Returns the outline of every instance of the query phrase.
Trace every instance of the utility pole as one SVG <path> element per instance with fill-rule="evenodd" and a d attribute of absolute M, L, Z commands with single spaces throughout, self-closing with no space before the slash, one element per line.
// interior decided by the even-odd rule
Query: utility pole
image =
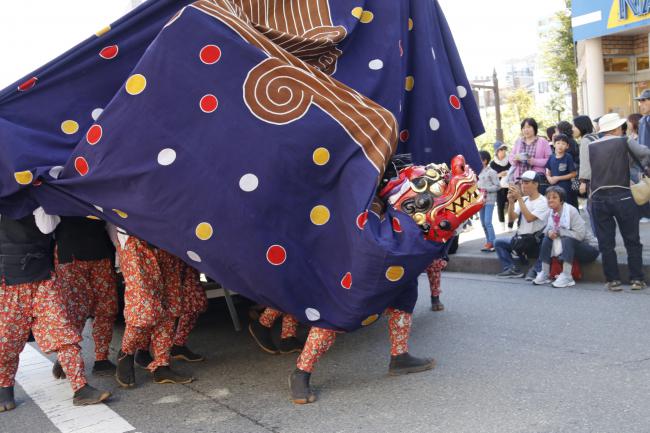
<path fill-rule="evenodd" d="M 496 119 L 496 140 L 502 142 L 503 142 L 504 138 L 501 115 L 500 100 L 499 84 L 496 69 L 494 69 L 492 79 L 493 82 L 491 86 L 482 84 L 472 84 L 472 87 L 476 88 L 483 89 L 491 90 L 494 94 L 495 109 Z"/>

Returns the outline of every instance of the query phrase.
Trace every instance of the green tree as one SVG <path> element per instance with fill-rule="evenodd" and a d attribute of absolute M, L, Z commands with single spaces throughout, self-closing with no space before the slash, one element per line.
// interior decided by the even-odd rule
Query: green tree
<path fill-rule="evenodd" d="M 542 58 L 549 74 L 557 82 L 562 82 L 567 83 L 571 93 L 572 106 L 571 109 L 574 117 L 578 115 L 578 106 L 577 91 L 578 79 L 572 28 L 571 19 L 571 0 L 565 0 L 565 9 L 557 12 L 553 17 L 557 24 L 546 34 Z"/>

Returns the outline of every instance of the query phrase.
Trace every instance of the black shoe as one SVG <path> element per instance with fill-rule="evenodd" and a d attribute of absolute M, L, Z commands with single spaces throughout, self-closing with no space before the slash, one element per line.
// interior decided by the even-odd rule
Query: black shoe
<path fill-rule="evenodd" d="M 65 379 L 66 375 L 62 368 L 61 364 L 59 363 L 58 359 L 57 359 L 54 364 L 52 369 L 52 373 L 55 379 Z"/>
<path fill-rule="evenodd" d="M 296 352 L 298 353 L 302 351 L 304 344 L 299 341 L 296 337 L 289 337 L 280 340 L 280 344 L 279 349 L 280 353 L 287 354 Z"/>
<path fill-rule="evenodd" d="M 188 362 L 199 362 L 204 360 L 203 356 L 192 352 L 187 346 L 180 346 L 174 345 L 171 350 L 171 357 L 176 360 L 182 360 Z"/>
<path fill-rule="evenodd" d="M 148 350 L 137 349 L 135 355 L 134 360 L 136 365 L 144 369 L 146 369 L 148 365 L 152 362 L 153 362 L 153 358 Z"/>
<path fill-rule="evenodd" d="M 73 398 L 73 406 L 83 406 L 97 404 L 107 399 L 111 396 L 111 392 L 98 390 L 88 384 L 75 392 Z"/>
<path fill-rule="evenodd" d="M 126 354 L 119 350 L 116 371 L 115 376 L 117 381 L 120 386 L 125 388 L 134 387 L 136 383 L 135 381 L 134 360 L 134 355 L 130 354 Z"/>
<path fill-rule="evenodd" d="M 445 307 L 444 308 L 444 304 L 440 303 L 439 296 L 431 296 L 431 310 L 434 311 L 443 311 Z"/>
<path fill-rule="evenodd" d="M 524 276 L 523 272 L 516 268 L 509 268 L 498 274 L 495 276 L 499 277 L 510 278 L 520 278 Z"/>
<path fill-rule="evenodd" d="M 389 375 L 400 375 L 420 372 L 432 369 L 435 367 L 435 360 L 431 358 L 418 358 L 411 356 L 408 352 L 397 356 L 391 356 L 391 360 L 389 366 Z"/>
<path fill-rule="evenodd" d="M 190 383 L 195 379 L 192 377 L 183 376 L 175 372 L 168 366 L 160 366 L 154 371 L 153 375 L 153 379 L 154 383 L 161 384 L 185 384 Z"/>
<path fill-rule="evenodd" d="M 92 369 L 92 374 L 100 376 L 110 376 L 115 374 L 116 370 L 116 366 L 111 361 L 107 360 L 99 360 L 95 361 Z"/>
<path fill-rule="evenodd" d="M 0 387 L 0 412 L 9 411 L 15 409 L 16 405 L 14 397 L 14 386 L 8 387 Z"/>
<path fill-rule="evenodd" d="M 260 348 L 264 351 L 271 354 L 277 354 L 278 350 L 273 342 L 271 334 L 271 329 L 264 326 L 257 321 L 250 322 L 248 329 L 251 335 Z"/>
<path fill-rule="evenodd" d="M 306 404 L 316 402 L 316 397 L 310 385 L 310 381 L 311 373 L 306 372 L 296 368 L 289 376 L 289 384 L 291 399 L 294 404 Z"/>

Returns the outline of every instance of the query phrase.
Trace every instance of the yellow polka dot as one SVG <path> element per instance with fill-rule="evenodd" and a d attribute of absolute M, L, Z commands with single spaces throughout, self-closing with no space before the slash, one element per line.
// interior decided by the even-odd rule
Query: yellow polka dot
<path fill-rule="evenodd" d="M 405 80 L 405 88 L 407 91 L 411 91 L 414 87 L 414 77 L 412 76 L 407 76 Z"/>
<path fill-rule="evenodd" d="M 127 80 L 126 85 L 126 91 L 131 95 L 137 95 L 143 92 L 147 85 L 147 81 L 145 77 L 141 74 L 134 74 Z"/>
<path fill-rule="evenodd" d="M 93 215 L 88 215 L 86 218 L 93 220 L 99 220 L 101 219 Z"/>
<path fill-rule="evenodd" d="M 372 324 L 378 320 L 379 316 L 378 314 L 375 314 L 370 316 L 363 321 L 361 322 L 362 326 L 368 326 Z"/>
<path fill-rule="evenodd" d="M 105 34 L 111 30 L 111 26 L 109 25 L 94 33 L 98 37 L 100 37 Z"/>
<path fill-rule="evenodd" d="M 117 209 L 113 209 L 114 212 L 119 216 L 124 219 L 128 218 L 128 214 L 122 211 Z"/>
<path fill-rule="evenodd" d="M 207 240 L 211 238 L 213 234 L 213 230 L 212 225 L 206 222 L 201 222 L 203 223 L 198 224 L 195 230 L 195 233 L 197 237 L 201 240 Z"/>
<path fill-rule="evenodd" d="M 328 163 L 330 158 L 330 153 L 327 148 L 321 147 L 320 147 L 313 152 L 313 160 L 316 165 L 322 166 Z"/>
<path fill-rule="evenodd" d="M 61 123 L 61 129 L 64 133 L 69 135 L 74 134 L 79 130 L 79 125 L 76 121 L 72 120 L 65 120 L 65 121 Z"/>
<path fill-rule="evenodd" d="M 366 24 L 372 22 L 374 18 L 374 14 L 372 12 L 365 10 L 364 10 L 360 18 L 360 22 Z"/>
<path fill-rule="evenodd" d="M 363 13 L 364 12 L 362 7 L 356 7 L 352 9 L 351 13 L 355 18 L 360 19 Z"/>
<path fill-rule="evenodd" d="M 410 32 L 413 28 L 413 20 L 410 18 L 409 17 L 408 24 L 408 29 Z"/>
<path fill-rule="evenodd" d="M 29 171 L 23 171 L 21 172 L 16 172 L 14 173 L 14 177 L 17 183 L 23 185 L 28 185 L 32 182 L 33 178 L 33 174 Z"/>
<path fill-rule="evenodd" d="M 310 213 L 310 218 L 313 224 L 319 226 L 326 224 L 330 218 L 330 212 L 328 208 L 322 205 L 318 205 L 313 208 Z"/>
<path fill-rule="evenodd" d="M 405 272 L 404 268 L 400 266 L 392 266 L 387 269 L 386 273 L 386 277 L 389 281 L 394 282 L 398 281 L 404 276 L 404 272 Z"/>

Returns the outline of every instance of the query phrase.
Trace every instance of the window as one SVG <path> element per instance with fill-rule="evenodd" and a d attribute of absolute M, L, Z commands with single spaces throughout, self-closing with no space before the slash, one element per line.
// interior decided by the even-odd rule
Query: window
<path fill-rule="evenodd" d="M 650 69 L 650 60 L 649 56 L 637 56 L 636 59 L 636 70 L 639 71 L 646 70 Z"/>
<path fill-rule="evenodd" d="M 608 57 L 604 59 L 604 66 L 605 72 L 630 72 L 630 63 L 628 57 Z"/>

